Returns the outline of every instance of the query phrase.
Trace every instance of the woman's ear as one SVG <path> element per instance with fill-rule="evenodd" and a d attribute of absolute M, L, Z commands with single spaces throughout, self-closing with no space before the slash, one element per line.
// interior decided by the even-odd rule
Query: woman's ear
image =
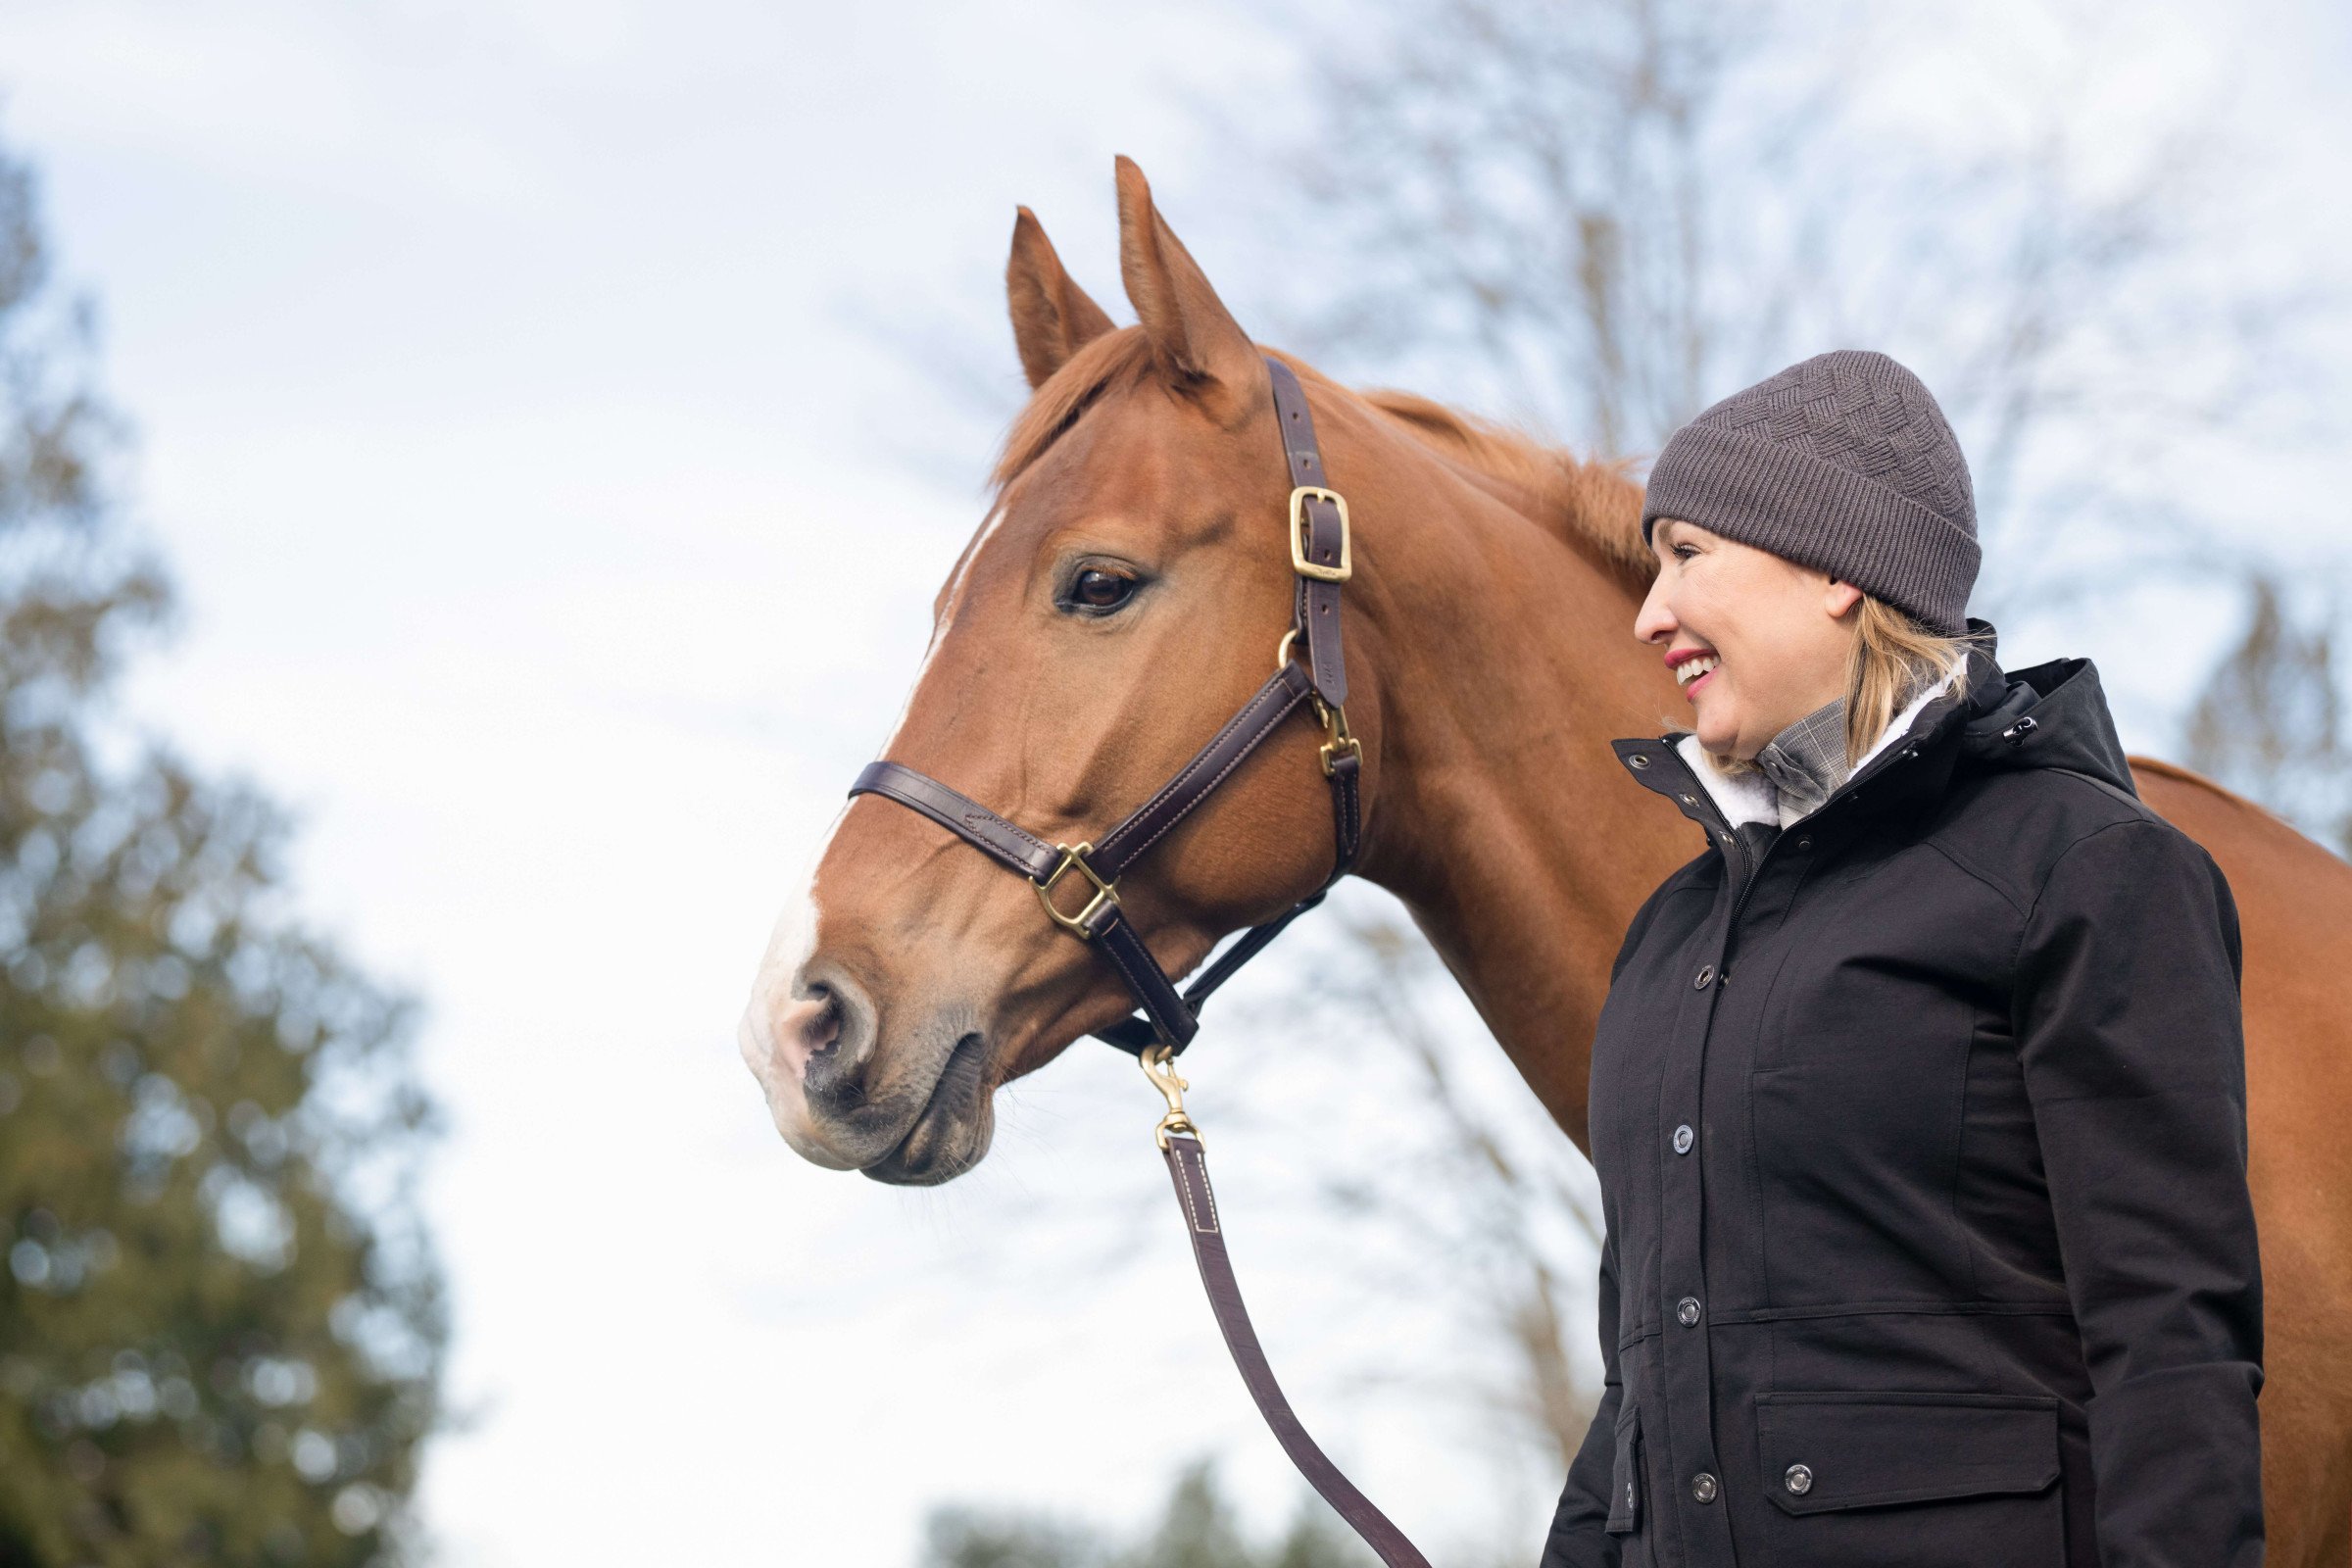
<path fill-rule="evenodd" d="M 1832 578 L 1827 585 L 1824 603 L 1825 611 L 1835 619 L 1842 619 L 1863 597 L 1863 591 L 1858 586 Z"/>

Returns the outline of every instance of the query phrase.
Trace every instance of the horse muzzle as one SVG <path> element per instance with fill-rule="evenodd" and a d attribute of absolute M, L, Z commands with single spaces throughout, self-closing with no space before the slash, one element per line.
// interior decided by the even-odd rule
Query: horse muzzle
<path fill-rule="evenodd" d="M 975 1164 L 989 1147 L 994 1122 L 984 1086 L 987 1053 L 984 1037 L 954 1009 L 939 1009 L 884 1049 L 880 1014 L 862 987 L 846 975 L 830 974 L 784 992 L 760 989 L 739 1028 L 739 1049 L 765 1095 L 773 1121 L 791 1149 L 811 1162 L 832 1169 L 856 1169 L 879 1181 L 910 1186 L 942 1183 Z"/>

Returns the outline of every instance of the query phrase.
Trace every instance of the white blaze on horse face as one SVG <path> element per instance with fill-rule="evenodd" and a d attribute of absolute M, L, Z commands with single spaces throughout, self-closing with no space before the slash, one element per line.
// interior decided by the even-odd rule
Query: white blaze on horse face
<path fill-rule="evenodd" d="M 796 979 L 813 956 L 818 925 L 817 877 L 849 809 L 846 803 L 820 842 L 805 895 L 780 915 L 759 968 L 751 1000 L 739 1027 L 739 1051 L 763 1091 L 774 1122 L 789 1146 L 811 1162 L 839 1170 L 857 1165 L 829 1147 L 808 1109 L 803 1083 L 810 1054 L 824 1043 L 817 1038 L 827 1004 L 794 998 Z M 956 564 L 922 662 L 879 756 L 887 758 L 894 751 L 915 701 L 951 629 L 973 563 L 1003 522 L 1006 510 L 1001 498 Z"/>
<path fill-rule="evenodd" d="M 751 1000 L 739 1026 L 739 1051 L 762 1089 L 774 1123 L 791 1149 L 814 1163 L 836 1169 L 854 1168 L 855 1162 L 842 1157 L 826 1145 L 808 1112 L 803 1082 L 812 1042 L 810 1029 L 826 1004 L 793 998 L 794 983 L 812 951 L 818 919 L 813 875 L 804 896 L 785 909 L 775 925 L 756 977 Z M 828 830 L 816 858 L 820 865 L 847 807 Z"/>

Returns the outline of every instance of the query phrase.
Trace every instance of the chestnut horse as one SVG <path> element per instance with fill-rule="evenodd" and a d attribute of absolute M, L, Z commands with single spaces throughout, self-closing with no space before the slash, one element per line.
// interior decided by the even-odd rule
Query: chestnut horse
<path fill-rule="evenodd" d="M 1357 871 L 1401 899 L 1557 1125 L 1585 1148 L 1590 1044 L 1621 935 L 1640 901 L 1695 850 L 1689 825 L 1626 777 L 1607 740 L 1659 732 L 1678 696 L 1656 654 L 1629 634 L 1652 566 L 1639 530 L 1642 491 L 1619 465 L 1585 463 L 1405 394 L 1352 392 L 1283 356 L 1303 380 L 1334 482 L 1352 504 L 1356 564 L 1346 609 L 1349 720 L 1361 744 L 1364 842 Z M 1121 329 L 1073 282 L 1028 211 L 1017 218 L 1007 277 L 1017 347 L 1034 395 L 1006 437 L 993 506 L 937 597 L 930 650 L 884 756 L 933 775 L 1048 839 L 1085 840 L 1144 801 L 1267 677 L 1294 590 L 1281 525 L 1288 491 L 1261 356 L 1155 209 L 1140 171 L 1121 159 L 1117 175 L 1124 286 L 1141 324 Z M 787 918 L 763 962 L 741 1039 L 782 1135 L 806 1158 L 892 1183 L 938 1183 L 970 1168 L 990 1146 L 993 1091 L 1126 1012 L 1129 997 L 1098 955 L 1046 919 L 1030 890 L 941 827 L 896 805 L 861 798 L 846 808 L 820 857 L 804 918 Z M 2141 797 L 2208 850 L 2229 876 L 2241 913 L 2252 1181 L 2268 1292 L 2264 1461 L 2272 1564 L 2341 1568 L 2352 1549 L 2352 867 L 2251 803 L 2181 767 L 2132 758 Z M 1222 936 L 1276 913 L 1318 886 L 1329 868 L 1332 824 L 1309 719 L 1231 776 L 1121 887 L 1127 912 L 1171 975 L 1196 967 Z"/>

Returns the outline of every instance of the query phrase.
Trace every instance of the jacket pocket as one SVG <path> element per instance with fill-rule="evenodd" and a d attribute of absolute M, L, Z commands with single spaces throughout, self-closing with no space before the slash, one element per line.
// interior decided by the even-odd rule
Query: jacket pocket
<path fill-rule="evenodd" d="M 1900 1562 L 1911 1568 L 1948 1568 L 2000 1562 L 2006 1568 L 2052 1568 L 2067 1561 L 2054 1396 L 1876 1392 L 1775 1392 L 1755 1396 L 1762 1489 L 1773 1503 L 1774 1559 L 1830 1568 Z"/>
<path fill-rule="evenodd" d="M 1642 1494 L 1639 1406 L 1629 1405 L 1620 1414 L 1614 1432 L 1615 1441 L 1610 1512 L 1604 1525 L 1605 1533 L 1613 1535 L 1629 1534 L 1638 1529 Z"/>

